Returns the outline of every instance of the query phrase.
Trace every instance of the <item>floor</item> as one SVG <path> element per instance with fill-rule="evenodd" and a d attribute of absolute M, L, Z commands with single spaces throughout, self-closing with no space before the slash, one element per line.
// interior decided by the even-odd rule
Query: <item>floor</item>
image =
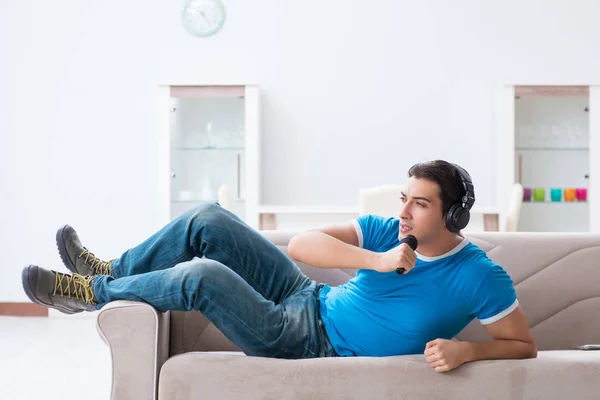
<path fill-rule="evenodd" d="M 96 333 L 95 317 L 0 317 L 0 400 L 55 399 L 67 399 L 106 400 L 110 398 L 111 382 L 111 366 L 109 349 Z"/>

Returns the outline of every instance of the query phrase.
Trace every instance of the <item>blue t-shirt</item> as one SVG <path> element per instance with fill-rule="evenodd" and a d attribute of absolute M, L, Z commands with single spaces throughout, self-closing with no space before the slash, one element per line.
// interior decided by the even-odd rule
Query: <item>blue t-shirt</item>
<path fill-rule="evenodd" d="M 355 276 L 347 283 L 336 287 L 324 286 L 319 295 L 321 316 L 331 342 L 336 352 L 342 356 L 386 356 L 424 353 L 426 343 L 437 338 L 451 339 L 476 317 L 482 325 L 497 321 L 510 313 L 519 306 L 512 280 L 503 268 L 491 261 L 483 250 L 465 239 L 448 253 L 435 257 L 428 257 L 418 254 L 415 267 L 407 274 L 399 275 L 394 271 L 385 273 L 364 269 L 358 269 Z M 376 252 L 385 252 L 399 245 L 399 220 L 395 218 L 385 218 L 372 215 L 364 215 L 353 221 L 359 240 L 359 247 Z"/>

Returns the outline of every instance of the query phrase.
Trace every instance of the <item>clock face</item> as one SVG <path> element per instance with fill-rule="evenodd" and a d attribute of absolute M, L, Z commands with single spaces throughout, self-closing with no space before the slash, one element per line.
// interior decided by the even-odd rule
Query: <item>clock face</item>
<path fill-rule="evenodd" d="M 221 0 L 187 0 L 184 5 L 181 11 L 181 20 L 184 27 L 189 33 L 197 36 L 204 37 L 212 35 L 219 31 L 223 25 L 225 20 L 225 9 Z"/>

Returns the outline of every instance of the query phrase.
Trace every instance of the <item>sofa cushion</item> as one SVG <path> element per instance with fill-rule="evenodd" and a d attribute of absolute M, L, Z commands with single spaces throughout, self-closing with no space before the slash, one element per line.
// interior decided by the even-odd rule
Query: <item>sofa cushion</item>
<path fill-rule="evenodd" d="M 373 358 L 369 357 L 330 358 L 297 360 L 272 359 L 226 354 L 192 352 L 173 357 L 162 366 L 159 382 L 159 396 L 161 400 L 176 399 L 180 400 L 204 398 L 211 399 L 280 399 L 303 398 L 312 400 L 337 398 L 350 399 L 472 399 L 495 398 L 502 399 L 547 398 L 597 399 L 599 395 L 600 351 L 585 351 L 572 350 L 568 351 L 540 351 L 537 359 L 479 361 L 465 364 L 455 370 L 445 373 L 436 373 L 421 355 Z"/>

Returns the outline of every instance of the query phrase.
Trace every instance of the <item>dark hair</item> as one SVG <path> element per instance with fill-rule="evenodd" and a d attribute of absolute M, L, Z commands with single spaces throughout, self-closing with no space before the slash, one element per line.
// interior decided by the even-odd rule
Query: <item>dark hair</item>
<path fill-rule="evenodd" d="M 449 162 L 442 160 L 434 160 L 415 164 L 408 170 L 408 177 L 414 177 L 420 179 L 424 179 L 432 181 L 438 184 L 440 191 L 439 195 L 442 202 L 442 214 L 446 214 L 454 203 L 458 201 L 464 194 L 464 188 L 460 180 L 459 174 L 456 168 Z"/>

